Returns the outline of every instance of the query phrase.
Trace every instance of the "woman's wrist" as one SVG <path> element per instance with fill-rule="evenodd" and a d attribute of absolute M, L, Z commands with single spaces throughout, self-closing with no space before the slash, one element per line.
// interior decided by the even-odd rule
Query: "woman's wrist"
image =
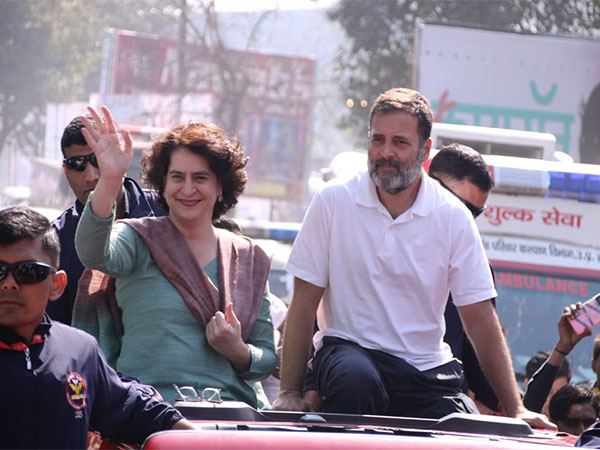
<path fill-rule="evenodd" d="M 238 372 L 245 372 L 249 370 L 251 366 L 252 358 L 252 353 L 248 345 L 242 341 L 242 345 L 229 357 L 228 357 Z"/>

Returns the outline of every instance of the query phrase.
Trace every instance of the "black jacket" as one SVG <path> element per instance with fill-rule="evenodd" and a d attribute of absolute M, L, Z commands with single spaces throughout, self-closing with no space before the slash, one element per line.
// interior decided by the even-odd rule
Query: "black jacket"
<path fill-rule="evenodd" d="M 95 339 L 86 333 L 60 323 L 52 322 L 46 315 L 35 332 L 34 339 L 28 348 L 23 338 L 10 328 L 0 327 L 0 448 L 85 448 L 88 427 L 98 431 L 102 436 L 123 442 L 140 443 L 151 433 L 170 428 L 183 416 L 169 404 L 156 401 L 135 383 L 124 383 L 106 361 Z"/>
<path fill-rule="evenodd" d="M 580 436 L 578 440 L 575 444 L 575 447 L 582 447 L 589 448 L 600 449 L 600 422 L 596 422 L 596 423 L 583 432 Z"/>

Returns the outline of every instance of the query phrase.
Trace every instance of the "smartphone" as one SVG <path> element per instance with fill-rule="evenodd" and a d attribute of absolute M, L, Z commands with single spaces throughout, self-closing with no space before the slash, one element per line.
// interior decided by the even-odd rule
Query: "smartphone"
<path fill-rule="evenodd" d="M 590 329 L 594 326 L 600 323 L 600 292 L 593 297 L 583 303 L 582 307 L 576 314 L 569 319 L 569 321 L 574 331 L 578 334 L 583 334 L 586 328 Z"/>

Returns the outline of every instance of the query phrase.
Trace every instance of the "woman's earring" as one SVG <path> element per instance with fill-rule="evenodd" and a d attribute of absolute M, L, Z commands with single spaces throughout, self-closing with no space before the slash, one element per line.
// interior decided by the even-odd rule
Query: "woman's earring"
<path fill-rule="evenodd" d="M 223 201 L 223 197 L 221 193 L 220 193 L 217 198 L 217 202 L 222 203 Z"/>

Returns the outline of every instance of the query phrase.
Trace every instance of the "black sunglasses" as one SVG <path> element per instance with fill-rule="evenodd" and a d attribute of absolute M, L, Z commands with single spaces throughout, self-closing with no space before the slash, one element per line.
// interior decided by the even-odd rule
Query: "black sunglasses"
<path fill-rule="evenodd" d="M 79 155 L 70 157 L 63 160 L 63 164 L 68 168 L 66 169 L 82 172 L 84 171 L 89 161 L 95 168 L 99 168 L 95 153 L 92 153 L 88 155 Z"/>
<path fill-rule="evenodd" d="M 50 273 L 56 272 L 55 268 L 47 264 L 34 261 L 24 261 L 11 264 L 0 260 L 0 281 L 2 281 L 7 275 L 9 271 L 12 271 L 13 276 L 18 284 L 28 285 L 40 283 L 46 279 Z"/>
<path fill-rule="evenodd" d="M 485 211 L 486 207 L 485 205 L 481 208 L 477 207 L 470 202 L 456 194 L 453 190 L 448 187 L 443 181 L 438 178 L 432 176 L 432 178 L 436 179 L 442 186 L 454 195 L 466 206 L 475 219 Z"/>

